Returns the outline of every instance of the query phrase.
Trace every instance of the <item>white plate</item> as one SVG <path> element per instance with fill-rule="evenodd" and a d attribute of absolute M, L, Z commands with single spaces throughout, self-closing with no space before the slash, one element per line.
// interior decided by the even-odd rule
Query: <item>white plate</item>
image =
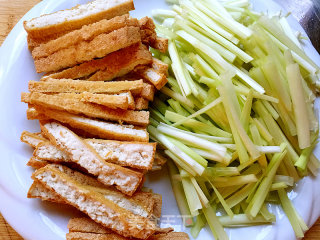
<path fill-rule="evenodd" d="M 20 235 L 29 240 L 63 240 L 67 231 L 67 223 L 70 217 L 80 215 L 73 208 L 46 203 L 39 200 L 26 198 L 27 191 L 32 182 L 30 177 L 33 170 L 25 165 L 32 154 L 32 149 L 19 141 L 20 135 L 23 130 L 38 131 L 39 127 L 37 121 L 27 121 L 25 112 L 27 108 L 26 104 L 20 103 L 20 93 L 27 91 L 28 80 L 39 80 L 39 75 L 35 71 L 32 58 L 27 48 L 26 34 L 22 26 L 22 21 L 42 14 L 72 7 L 77 4 L 86 2 L 85 0 L 73 1 L 61 0 L 53 1 L 45 0 L 29 11 L 15 27 L 4 42 L 0 50 L 0 107 L 1 111 L 0 126 L 0 150 L 1 156 L 0 179 L 0 210 L 2 214 L 9 223 Z M 320 215 L 320 209 L 319 205 L 320 199 L 320 177 L 316 178 L 307 177 L 301 181 L 290 195 L 298 211 L 310 227 Z M 287 219 L 279 207 L 273 207 L 277 217 L 276 224 L 271 225 L 231 229 L 227 229 L 231 240 L 250 239 L 280 239 L 295 239 L 294 233 Z M 182 227 L 181 220 L 166 171 L 152 174 L 145 185 L 152 187 L 155 192 L 162 194 L 163 198 L 163 211 L 162 226 L 173 224 L 176 230 L 189 232 Z M 167 7 L 164 0 L 135 0 L 136 9 L 133 14 L 136 18 L 151 14 L 151 9 Z M 254 0 L 254 9 L 261 10 L 278 11 L 281 7 L 270 1 Z M 308 54 L 315 62 L 320 63 L 320 57 L 310 43 L 306 44 Z M 203 229 L 197 239 L 213 239 L 209 229 Z M 290 17 L 289 22 L 296 30 L 303 31 L 299 24 Z M 315 153 L 320 156 L 318 148 Z"/>

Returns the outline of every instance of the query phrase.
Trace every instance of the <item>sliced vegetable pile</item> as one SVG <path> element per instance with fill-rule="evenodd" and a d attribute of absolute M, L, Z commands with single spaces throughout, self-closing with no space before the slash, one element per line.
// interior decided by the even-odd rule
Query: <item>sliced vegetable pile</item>
<path fill-rule="evenodd" d="M 161 90 L 150 109 L 152 118 L 148 129 L 152 138 L 163 146 L 166 153 L 173 161 L 168 164 L 173 188 L 181 214 L 190 215 L 192 236 L 196 237 L 201 229 L 208 223 L 216 239 L 228 239 L 223 227 L 231 227 L 271 223 L 276 221 L 275 215 L 268 211 L 268 203 L 279 203 L 288 217 L 297 237 L 302 237 L 308 228 L 293 206 L 287 195 L 296 182 L 309 173 L 316 175 L 320 164 L 312 152 L 317 142 L 319 126 L 313 109 L 316 91 L 319 85 L 319 68 L 304 52 L 300 42 L 287 23 L 286 17 L 278 16 L 272 17 L 252 11 L 248 0 L 169 0 L 173 3 L 172 10 L 154 10 L 154 17 L 162 23 L 157 26 L 157 33 L 170 39 L 168 55 L 153 50 L 155 56 L 170 65 L 169 83 Z M 222 216 L 217 216 L 218 209 Z"/>

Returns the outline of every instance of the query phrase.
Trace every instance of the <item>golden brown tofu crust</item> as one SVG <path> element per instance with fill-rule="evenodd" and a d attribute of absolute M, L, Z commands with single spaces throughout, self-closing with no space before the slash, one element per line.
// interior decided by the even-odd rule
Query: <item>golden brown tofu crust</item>
<path fill-rule="evenodd" d="M 43 72 L 48 72 L 57 71 L 65 68 L 74 66 L 80 63 L 91 60 L 95 58 L 102 58 L 108 54 L 131 45 L 137 43 L 141 41 L 139 27 L 130 26 L 119 29 L 107 34 L 105 33 L 100 34 L 90 41 L 82 41 L 77 44 L 61 49 L 46 57 L 39 58 L 34 60 L 36 70 L 38 73 Z"/>

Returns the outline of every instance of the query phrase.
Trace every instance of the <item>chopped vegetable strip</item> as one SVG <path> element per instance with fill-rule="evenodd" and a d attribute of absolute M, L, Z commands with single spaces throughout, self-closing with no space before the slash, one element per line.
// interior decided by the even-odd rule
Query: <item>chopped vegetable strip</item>
<path fill-rule="evenodd" d="M 215 239 L 229 239 L 223 227 L 240 227 L 274 223 L 276 219 L 275 214 L 268 207 L 270 203 L 281 205 L 290 222 L 297 237 L 301 238 L 308 228 L 289 199 L 287 192 L 303 177 L 310 173 L 316 175 L 320 166 L 320 162 L 313 153 L 317 140 L 319 129 L 318 119 L 314 112 L 314 102 L 316 98 L 316 91 L 320 91 L 320 68 L 307 55 L 304 51 L 301 37 L 296 37 L 284 16 L 270 16 L 252 11 L 249 0 L 166 0 L 173 4 L 171 10 L 155 10 L 152 15 L 160 22 L 155 26 L 158 34 L 169 39 L 169 48 L 166 54 L 152 49 L 154 56 L 169 65 L 168 84 L 161 89 L 150 109 L 151 117 L 149 129 L 150 138 L 160 143 L 168 157 L 172 159 L 168 164 L 173 189 L 181 214 L 190 216 L 188 220 L 192 236 L 196 238 L 207 222 Z"/>

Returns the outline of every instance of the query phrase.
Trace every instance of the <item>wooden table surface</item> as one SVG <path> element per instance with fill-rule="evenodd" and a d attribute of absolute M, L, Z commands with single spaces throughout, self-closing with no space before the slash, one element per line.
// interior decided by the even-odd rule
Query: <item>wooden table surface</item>
<path fill-rule="evenodd" d="M 27 12 L 36 4 L 40 2 L 40 0 L 0 0 L 0 46 L 11 30 L 23 15 Z M 18 235 L 10 226 L 4 219 L 0 213 L 0 240 L 23 240 L 23 238 Z M 315 224 L 306 234 L 304 240 L 320 240 L 320 218 Z"/>

